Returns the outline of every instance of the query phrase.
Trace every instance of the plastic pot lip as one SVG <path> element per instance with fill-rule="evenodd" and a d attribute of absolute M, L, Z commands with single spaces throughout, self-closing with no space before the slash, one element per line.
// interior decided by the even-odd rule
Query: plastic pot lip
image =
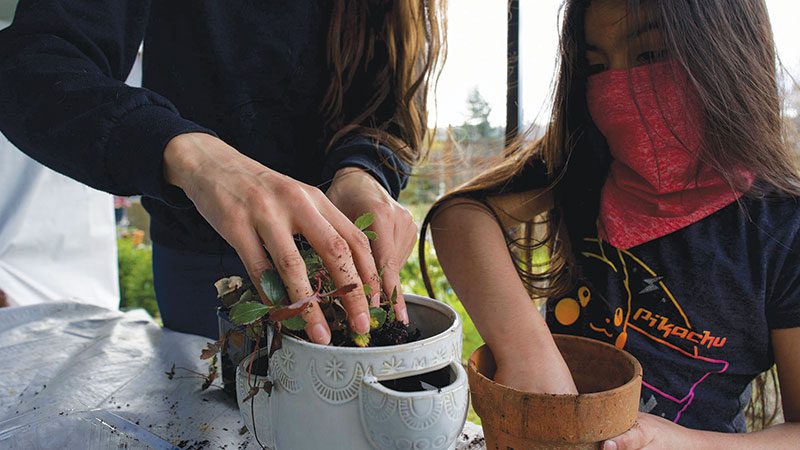
<path fill-rule="evenodd" d="M 219 319 L 223 319 L 224 320 L 229 321 L 229 310 L 221 306 L 217 306 L 216 310 L 217 316 Z"/>
<path fill-rule="evenodd" d="M 451 324 L 444 330 L 437 334 L 421 340 L 397 345 L 374 347 L 336 347 L 329 345 L 316 344 L 287 334 L 282 334 L 282 339 L 300 347 L 304 347 L 310 351 L 330 351 L 335 348 L 337 354 L 357 354 L 361 355 L 368 354 L 382 354 L 400 350 L 405 350 L 409 348 L 428 345 L 450 337 L 451 335 L 456 334 L 461 327 L 461 319 L 457 312 L 451 307 L 445 303 L 433 299 L 412 294 L 404 294 L 405 302 L 419 305 L 446 315 L 451 319 Z"/>
<path fill-rule="evenodd" d="M 490 386 L 495 389 L 499 389 L 509 391 L 520 394 L 542 398 L 565 399 L 575 399 L 579 398 L 583 401 L 601 400 L 635 388 L 636 385 L 640 386 L 642 378 L 642 368 L 638 360 L 625 350 L 619 349 L 607 343 L 593 339 L 577 336 L 558 334 L 553 334 L 554 338 L 587 341 L 602 346 L 606 346 L 622 353 L 625 357 L 634 367 L 634 373 L 630 380 L 623 384 L 615 388 L 609 390 L 584 394 L 551 394 L 533 393 L 512 388 L 493 381 L 477 370 L 476 364 L 474 358 L 478 351 L 485 347 L 488 349 L 488 345 L 484 344 L 473 352 L 468 361 L 468 373 L 472 373 L 478 377 L 481 382 Z"/>

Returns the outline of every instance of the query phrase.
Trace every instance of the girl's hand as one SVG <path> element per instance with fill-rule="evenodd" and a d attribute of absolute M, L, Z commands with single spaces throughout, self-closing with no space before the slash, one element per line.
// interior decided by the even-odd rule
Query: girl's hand
<path fill-rule="evenodd" d="M 259 280 L 263 271 L 272 268 L 267 251 L 285 283 L 290 299 L 295 302 L 307 298 L 315 293 L 309 281 L 305 265 L 294 240 L 295 233 L 304 235 L 320 256 L 338 287 L 354 284 L 358 286 L 343 297 L 343 305 L 347 311 L 351 328 L 358 333 L 368 333 L 370 324 L 367 299 L 362 288 L 362 280 L 370 284 L 375 293 L 379 287 L 377 271 L 370 250 L 369 240 L 319 189 L 297 181 L 270 169 L 237 151 L 216 137 L 201 133 L 187 133 L 173 138 L 165 148 L 164 157 L 165 178 L 170 183 L 181 188 L 192 201 L 200 213 L 237 252 L 255 285 L 260 286 Z M 323 344 L 330 343 L 330 331 L 318 305 L 312 302 L 302 316 L 307 324 L 305 330 L 313 342 Z"/>
<path fill-rule="evenodd" d="M 332 203 L 352 221 L 367 211 L 373 213 L 376 219 L 371 228 L 377 235 L 377 239 L 371 242 L 375 264 L 382 272 L 382 289 L 389 296 L 396 288 L 398 294 L 395 309 L 398 319 L 407 323 L 408 316 L 402 293 L 399 274 L 402 267 L 413 249 L 417 239 L 417 228 L 409 211 L 394 200 L 376 179 L 360 168 L 350 167 L 338 170 L 326 194 Z M 379 302 L 379 295 L 373 296 L 373 302 Z M 366 284 L 371 280 L 363 279 Z M 375 288 L 373 292 L 379 292 Z"/>
<path fill-rule="evenodd" d="M 636 423 L 630 430 L 615 438 L 606 441 L 603 445 L 602 450 L 635 450 L 644 449 L 648 450 L 685 449 L 697 448 L 696 441 L 693 436 L 696 432 L 665 419 L 651 414 L 639 413 Z"/>

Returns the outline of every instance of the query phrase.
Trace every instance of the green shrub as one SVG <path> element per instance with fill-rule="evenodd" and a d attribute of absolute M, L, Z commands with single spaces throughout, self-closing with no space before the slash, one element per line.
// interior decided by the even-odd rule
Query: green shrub
<path fill-rule="evenodd" d="M 148 246 L 134 246 L 132 239 L 125 237 L 117 239 L 118 250 L 120 294 L 121 298 L 120 309 L 125 310 L 140 308 L 145 309 L 153 318 L 158 318 L 158 309 L 153 286 L 152 263 L 152 249 Z"/>
<path fill-rule="evenodd" d="M 473 351 L 483 344 L 482 340 L 469 316 L 447 281 L 436 256 L 433 246 L 429 243 L 426 247 L 426 263 L 436 298 L 451 306 L 460 314 L 463 325 L 463 339 L 462 362 L 465 363 Z M 402 269 L 400 276 L 403 286 L 403 292 L 426 296 L 428 296 L 422 279 L 417 251 L 415 250 Z"/>

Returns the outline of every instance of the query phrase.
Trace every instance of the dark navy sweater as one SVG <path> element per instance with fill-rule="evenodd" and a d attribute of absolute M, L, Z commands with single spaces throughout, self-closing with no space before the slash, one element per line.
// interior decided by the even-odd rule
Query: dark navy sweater
<path fill-rule="evenodd" d="M 80 0 L 21 0 L 12 25 L 0 32 L 0 129 L 14 145 L 44 165 L 93 187 L 119 195 L 144 195 L 143 203 L 152 216 L 151 230 L 154 241 L 170 247 L 208 253 L 233 252 L 205 221 L 179 189 L 166 183 L 163 176 L 163 151 L 167 141 L 179 134 L 199 131 L 217 135 L 244 154 L 277 171 L 312 185 L 324 185 L 338 168 L 355 165 L 369 170 L 395 198 L 406 181 L 407 167 L 387 148 L 355 135 L 327 152 L 319 106 L 329 79 L 326 58 L 326 38 L 330 13 L 326 2 L 312 0 L 256 1 L 240 0 L 102 1 Z M 132 88 L 123 83 L 129 72 L 144 39 L 143 88 Z M 391 104 L 382 106 L 373 123 L 385 123 L 393 112 Z M 373 89 L 367 84 L 355 87 L 365 95 Z"/>

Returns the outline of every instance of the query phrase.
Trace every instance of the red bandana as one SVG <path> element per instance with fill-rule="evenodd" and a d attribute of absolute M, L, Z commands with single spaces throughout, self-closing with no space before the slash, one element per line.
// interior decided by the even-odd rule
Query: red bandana
<path fill-rule="evenodd" d="M 704 121 L 702 111 L 685 71 L 670 61 L 624 70 L 610 70 L 589 77 L 587 89 L 588 106 L 592 119 L 607 141 L 613 160 L 601 196 L 599 226 L 600 236 L 618 248 L 626 249 L 666 235 L 699 221 L 737 200 L 742 194 L 731 187 L 717 171 L 704 164 L 698 173 L 698 153 L 703 139 Z M 743 174 L 748 181 L 753 182 L 751 174 Z"/>

